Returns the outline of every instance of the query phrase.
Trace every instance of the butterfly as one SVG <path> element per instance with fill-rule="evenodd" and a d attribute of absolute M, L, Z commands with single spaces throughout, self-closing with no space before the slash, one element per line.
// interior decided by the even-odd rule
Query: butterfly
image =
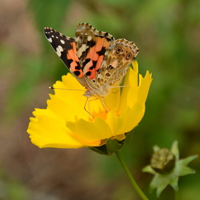
<path fill-rule="evenodd" d="M 94 27 L 87 23 L 79 23 L 76 29 L 74 38 L 66 36 L 51 28 L 45 27 L 44 30 L 47 39 L 53 48 L 69 70 L 82 86 L 84 86 L 86 90 L 84 94 L 87 98 L 94 97 L 102 99 L 109 94 L 110 89 L 121 82 L 122 79 L 126 73 L 129 66 L 134 59 L 137 55 L 139 50 L 134 42 L 129 41 L 125 39 L 119 39 L 115 40 L 113 36 L 106 32 L 96 30 Z"/>

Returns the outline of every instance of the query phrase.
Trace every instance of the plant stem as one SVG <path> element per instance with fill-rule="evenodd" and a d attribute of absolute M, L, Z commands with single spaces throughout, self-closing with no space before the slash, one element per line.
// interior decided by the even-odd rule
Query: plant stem
<path fill-rule="evenodd" d="M 141 198 L 144 200 L 148 200 L 148 199 L 137 184 L 131 174 L 129 170 L 124 161 L 119 153 L 119 151 L 114 152 L 116 153 L 116 155 L 125 171 L 133 187 Z"/>
<path fill-rule="evenodd" d="M 179 200 L 179 192 L 178 191 L 174 191 L 175 193 L 175 200 Z"/>

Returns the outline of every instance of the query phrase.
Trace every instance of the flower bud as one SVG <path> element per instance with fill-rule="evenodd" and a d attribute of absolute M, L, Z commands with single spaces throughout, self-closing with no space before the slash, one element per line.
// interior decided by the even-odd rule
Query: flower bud
<path fill-rule="evenodd" d="M 176 159 L 174 155 L 166 148 L 162 148 L 164 149 L 161 149 L 157 151 L 152 155 L 150 163 L 151 167 L 157 172 L 161 174 L 165 174 L 169 172 L 173 169 L 175 165 L 175 161 Z"/>

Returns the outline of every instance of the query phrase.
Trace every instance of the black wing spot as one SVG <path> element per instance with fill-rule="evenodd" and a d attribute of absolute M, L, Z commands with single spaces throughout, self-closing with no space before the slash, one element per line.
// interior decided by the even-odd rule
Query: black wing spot
<path fill-rule="evenodd" d="M 70 66 L 73 61 L 72 59 L 67 59 L 63 58 L 64 54 L 62 54 L 61 57 L 61 59 L 65 61 L 67 67 L 70 69 Z"/>
<path fill-rule="evenodd" d="M 75 67 L 76 70 L 80 70 L 81 69 L 80 65 L 79 65 Z"/>
<path fill-rule="evenodd" d="M 74 71 L 74 73 L 77 77 L 78 76 L 80 75 L 80 71 Z"/>
<path fill-rule="evenodd" d="M 112 75 L 110 73 L 106 73 L 105 76 L 110 77 Z"/>
<path fill-rule="evenodd" d="M 112 70 L 114 67 L 111 65 L 110 64 L 107 68 L 108 70 Z"/>
<path fill-rule="evenodd" d="M 89 70 L 92 70 L 96 67 L 94 65 L 90 67 Z"/>
<path fill-rule="evenodd" d="M 83 66 L 84 66 L 88 63 L 89 63 L 91 59 L 89 58 L 88 58 L 83 62 Z"/>
<path fill-rule="evenodd" d="M 86 74 L 86 76 L 90 76 L 91 74 L 91 72 L 89 70 Z"/>
<path fill-rule="evenodd" d="M 93 40 L 92 39 L 89 43 L 90 47 L 92 47 L 96 45 L 96 42 Z"/>
<path fill-rule="evenodd" d="M 93 68 L 95 68 L 97 63 L 97 61 L 93 61 Z"/>
<path fill-rule="evenodd" d="M 105 54 L 106 48 L 104 47 L 103 46 L 101 50 L 97 52 L 98 56 L 99 54 L 100 56 Z"/>

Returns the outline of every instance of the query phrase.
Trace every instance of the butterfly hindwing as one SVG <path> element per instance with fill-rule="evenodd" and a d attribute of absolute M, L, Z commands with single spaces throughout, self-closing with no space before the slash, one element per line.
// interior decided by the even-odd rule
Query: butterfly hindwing
<path fill-rule="evenodd" d="M 112 86 L 118 84 L 126 73 L 127 70 L 132 61 L 134 60 L 137 55 L 138 51 L 139 51 L 134 42 L 129 41 L 125 39 L 116 39 L 112 44 L 107 50 L 105 53 L 105 59 L 102 64 L 100 69 L 96 77 L 97 82 L 96 84 L 100 86 L 101 85 L 105 85 Z"/>

